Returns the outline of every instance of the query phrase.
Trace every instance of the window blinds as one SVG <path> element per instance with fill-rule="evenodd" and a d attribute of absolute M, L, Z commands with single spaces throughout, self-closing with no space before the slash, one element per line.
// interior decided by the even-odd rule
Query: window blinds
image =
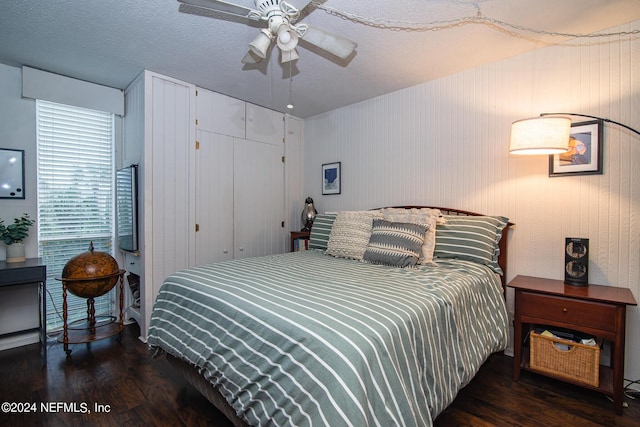
<path fill-rule="evenodd" d="M 91 241 L 96 250 L 112 254 L 113 218 L 113 114 L 37 100 L 38 142 L 38 218 L 39 252 L 47 266 L 47 288 L 50 297 L 47 301 L 47 329 L 53 330 L 62 328 L 62 283 L 54 278 L 61 278 L 63 268 L 70 258 L 88 250 Z M 67 293 L 68 323 L 87 318 L 87 300 Z M 113 304 L 112 292 L 95 299 L 96 315 L 111 315 Z"/>

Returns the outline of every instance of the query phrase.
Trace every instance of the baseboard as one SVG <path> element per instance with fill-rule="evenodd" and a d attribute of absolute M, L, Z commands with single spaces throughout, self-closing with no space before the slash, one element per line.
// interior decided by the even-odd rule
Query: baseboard
<path fill-rule="evenodd" d="M 0 351 L 23 346 L 32 344 L 39 343 L 39 332 L 30 332 L 24 334 L 14 335 L 4 338 L 0 338 Z"/>

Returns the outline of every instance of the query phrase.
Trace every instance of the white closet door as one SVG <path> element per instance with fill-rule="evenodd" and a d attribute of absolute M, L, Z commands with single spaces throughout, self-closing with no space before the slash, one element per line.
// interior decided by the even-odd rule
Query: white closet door
<path fill-rule="evenodd" d="M 285 252 L 285 241 L 282 223 L 285 219 L 284 210 L 284 163 L 282 162 L 283 144 L 276 145 L 247 140 L 240 140 L 236 139 L 234 145 L 234 198 L 235 258 L 241 258 L 259 256 Z"/>
<path fill-rule="evenodd" d="M 193 175 L 191 168 L 195 130 L 193 114 L 195 103 L 193 95 L 195 86 L 150 72 L 145 71 L 144 84 L 144 157 L 141 165 L 143 189 L 141 195 L 142 235 L 141 260 L 143 264 L 141 294 L 141 339 L 145 340 L 154 300 L 165 278 L 176 271 L 189 267 L 193 243 L 192 201 L 194 196 L 191 186 Z"/>
<path fill-rule="evenodd" d="M 195 264 L 200 265 L 233 259 L 234 253 L 233 220 L 234 199 L 233 190 L 233 151 L 234 139 L 229 136 L 198 130 L 197 137 L 199 148 L 196 152 L 196 178 L 195 182 L 196 190 L 196 223 L 199 230 L 195 233 L 196 239 L 196 257 Z"/>
<path fill-rule="evenodd" d="M 245 101 L 234 98 L 204 89 L 198 88 L 197 92 L 196 103 L 198 125 L 198 129 L 209 131 L 241 138 L 245 138 Z"/>
<path fill-rule="evenodd" d="M 283 144 L 284 134 L 284 115 L 276 111 L 252 104 L 246 103 L 246 139 L 256 141 L 279 145 Z"/>
<path fill-rule="evenodd" d="M 285 194 L 286 208 L 285 212 L 288 212 L 288 222 L 286 225 L 286 231 L 299 231 L 304 225 L 301 220 L 301 214 L 304 207 L 304 201 L 306 197 L 303 193 L 303 178 L 302 137 L 303 133 L 302 120 L 291 116 L 286 116 L 286 131 L 285 154 L 286 158 L 285 169 Z"/>

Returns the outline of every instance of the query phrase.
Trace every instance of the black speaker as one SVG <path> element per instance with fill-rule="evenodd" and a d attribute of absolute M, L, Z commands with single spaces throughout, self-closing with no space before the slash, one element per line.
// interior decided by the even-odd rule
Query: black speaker
<path fill-rule="evenodd" d="M 589 239 L 581 238 L 566 238 L 565 243 L 565 277 L 564 282 L 568 284 L 582 286 L 588 285 L 588 271 Z"/>

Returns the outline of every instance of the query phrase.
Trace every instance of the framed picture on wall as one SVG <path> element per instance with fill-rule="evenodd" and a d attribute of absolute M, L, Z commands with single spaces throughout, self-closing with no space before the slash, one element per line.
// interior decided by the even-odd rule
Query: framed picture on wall
<path fill-rule="evenodd" d="M 0 199 L 25 199 L 25 193 L 24 189 L 25 183 L 25 174 L 24 170 L 25 156 L 24 150 L 8 149 L 3 149 L 0 149 Z"/>
<path fill-rule="evenodd" d="M 322 195 L 341 194 L 341 162 L 333 162 L 335 163 L 322 164 Z"/>
<path fill-rule="evenodd" d="M 603 174 L 603 168 L 602 162 L 603 152 L 603 122 L 600 120 L 591 121 L 572 124 L 569 146 L 569 151 L 565 153 L 549 156 L 549 176 L 587 175 L 592 174 Z"/>

